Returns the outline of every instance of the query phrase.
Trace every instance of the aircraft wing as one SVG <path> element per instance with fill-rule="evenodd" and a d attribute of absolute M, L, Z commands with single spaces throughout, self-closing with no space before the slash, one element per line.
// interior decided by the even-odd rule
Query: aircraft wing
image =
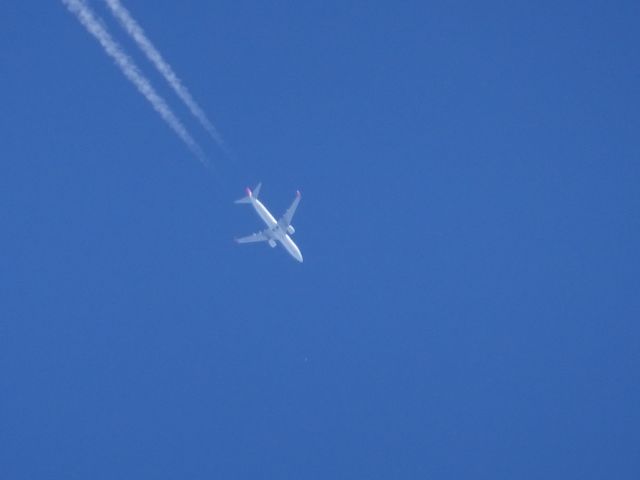
<path fill-rule="evenodd" d="M 301 195 L 299 191 L 296 192 L 296 197 L 292 203 L 283 216 L 279 219 L 278 224 L 285 229 L 290 226 L 294 215 L 301 198 Z"/>
<path fill-rule="evenodd" d="M 259 232 L 247 236 L 235 239 L 236 243 L 249 243 L 267 241 L 270 239 L 266 236 L 264 232 Z"/>

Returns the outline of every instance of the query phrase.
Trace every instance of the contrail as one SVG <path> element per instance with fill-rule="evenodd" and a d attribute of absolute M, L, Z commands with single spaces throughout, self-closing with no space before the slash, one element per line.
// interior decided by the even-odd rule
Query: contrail
<path fill-rule="evenodd" d="M 105 0 L 112 13 L 117 19 L 123 28 L 133 39 L 148 59 L 156 68 L 202 126 L 206 130 L 225 153 L 229 153 L 221 136 L 217 129 L 207 117 L 205 113 L 193 98 L 188 90 L 182 83 L 171 67 L 165 60 L 146 35 L 144 31 L 119 0 Z"/>
<path fill-rule="evenodd" d="M 192 152 L 206 167 L 210 165 L 202 150 L 164 100 L 155 90 L 133 61 L 126 54 L 105 28 L 100 20 L 83 0 L 61 0 L 70 12 L 74 14 L 87 31 L 94 36 L 101 45 L 106 53 L 111 57 L 124 75 L 150 103 L 154 109 Z"/>

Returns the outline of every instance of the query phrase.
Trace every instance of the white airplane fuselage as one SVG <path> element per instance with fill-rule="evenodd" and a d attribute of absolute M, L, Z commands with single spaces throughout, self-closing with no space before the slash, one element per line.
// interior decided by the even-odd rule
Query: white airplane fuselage
<path fill-rule="evenodd" d="M 249 198 L 254 209 L 266 225 L 268 229 L 269 243 L 272 247 L 275 246 L 275 241 L 280 242 L 290 255 L 299 262 L 303 262 L 303 257 L 299 248 L 291 238 L 286 230 L 282 229 L 276 220 L 266 207 L 261 203 L 259 199 L 254 196 L 249 194 Z"/>

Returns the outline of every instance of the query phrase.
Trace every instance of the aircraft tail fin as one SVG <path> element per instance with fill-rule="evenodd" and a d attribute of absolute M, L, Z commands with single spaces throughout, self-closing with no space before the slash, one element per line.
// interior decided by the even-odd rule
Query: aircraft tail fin
<path fill-rule="evenodd" d="M 244 197 L 235 201 L 234 203 L 238 204 L 242 204 L 251 203 L 251 198 L 258 198 L 259 193 L 261 188 L 261 183 L 258 183 L 258 184 L 253 191 L 248 187 L 245 190 L 247 195 Z"/>

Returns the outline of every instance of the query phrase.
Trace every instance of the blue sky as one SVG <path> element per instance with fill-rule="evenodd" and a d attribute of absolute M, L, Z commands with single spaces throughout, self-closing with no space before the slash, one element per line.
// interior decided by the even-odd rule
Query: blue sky
<path fill-rule="evenodd" d="M 202 147 L 213 168 L 205 169 L 60 2 L 4 2 L 0 10 L 0 132 L 0 247 L 0 468 L 4 479 L 135 478 L 440 478 L 599 478 L 636 479 L 640 473 L 640 352 L 640 194 L 639 4 L 635 2 L 298 2 L 126 0 L 126 5 L 222 134 L 232 154 L 227 156 L 210 138 L 99 1 L 88 2 Z M 299 188 L 303 196 L 294 222 L 305 262 L 299 265 L 281 249 L 234 245 L 232 238 L 260 229 L 259 220 L 248 207 L 231 203 L 260 180 L 263 200 L 276 214 L 284 211 Z"/>

